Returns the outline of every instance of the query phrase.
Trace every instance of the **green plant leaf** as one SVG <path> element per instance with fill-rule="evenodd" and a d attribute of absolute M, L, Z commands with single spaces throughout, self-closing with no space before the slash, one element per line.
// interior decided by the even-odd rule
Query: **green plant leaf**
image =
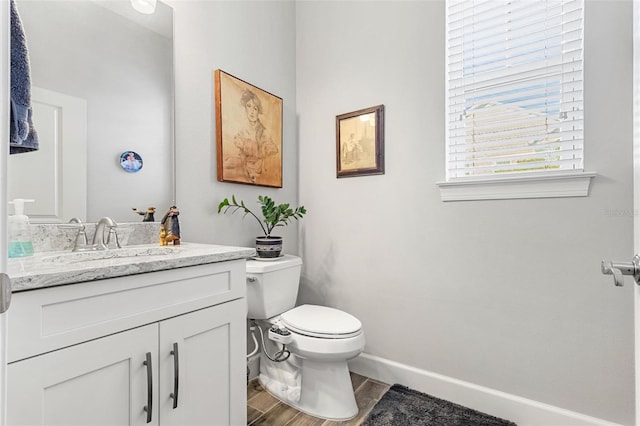
<path fill-rule="evenodd" d="M 233 208 L 230 213 L 232 214 L 239 210 L 244 212 L 243 218 L 249 215 L 256 219 L 265 236 L 270 236 L 272 230 L 278 226 L 285 226 L 291 223 L 291 219 L 300 220 L 306 212 L 305 206 L 300 206 L 293 209 L 289 203 L 285 203 L 277 205 L 273 199 L 265 195 L 258 195 L 258 202 L 263 218 L 262 220 L 247 207 L 243 200 L 237 201 L 235 195 L 231 195 L 231 202 L 226 198 L 218 204 L 218 213 L 222 212 L 227 213 L 230 208 Z"/>

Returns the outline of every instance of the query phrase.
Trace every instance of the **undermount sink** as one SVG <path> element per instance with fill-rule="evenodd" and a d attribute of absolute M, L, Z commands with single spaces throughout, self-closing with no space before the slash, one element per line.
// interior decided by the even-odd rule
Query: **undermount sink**
<path fill-rule="evenodd" d="M 125 247 L 117 249 L 72 252 L 58 253 L 54 255 L 44 257 L 40 259 L 42 262 L 68 264 L 99 260 L 141 257 L 160 256 L 164 256 L 178 253 L 180 247 L 158 246 L 152 247 L 147 246 L 143 247 Z"/>

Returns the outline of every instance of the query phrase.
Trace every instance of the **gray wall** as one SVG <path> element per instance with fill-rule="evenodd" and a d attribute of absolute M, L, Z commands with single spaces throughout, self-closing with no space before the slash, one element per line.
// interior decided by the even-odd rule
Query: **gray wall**
<path fill-rule="evenodd" d="M 261 234 L 258 224 L 248 217 L 243 220 L 241 215 L 217 215 L 217 205 L 221 200 L 234 194 L 248 205 L 258 208 L 257 197 L 262 194 L 270 196 L 279 202 L 296 202 L 298 190 L 298 140 L 296 131 L 295 62 L 295 4 L 290 1 L 174 1 L 169 3 L 174 7 L 176 79 L 177 203 L 181 210 L 181 231 L 186 241 L 245 246 L 253 246 L 255 237 Z M 217 68 L 283 98 L 283 188 L 279 189 L 240 184 L 216 182 L 215 102 L 213 72 Z M 293 225 L 278 233 L 285 238 L 284 251 L 291 253 L 297 252 L 297 227 Z"/>
<path fill-rule="evenodd" d="M 183 237 L 189 241 L 251 246 L 258 226 L 239 217 L 217 216 L 216 203 L 233 193 L 251 203 L 261 193 L 289 202 L 297 199 L 309 209 L 298 234 L 294 226 L 286 231 L 285 252 L 303 254 L 305 264 L 300 300 L 342 308 L 362 319 L 367 339 L 366 352 L 389 360 L 604 419 L 629 424 L 633 422 L 633 370 L 632 285 L 616 288 L 599 272 L 601 258 L 624 260 L 632 257 L 631 1 L 588 1 L 586 43 L 586 169 L 598 172 L 589 197 L 579 198 L 442 203 L 435 182 L 444 179 L 444 1 L 299 1 L 244 2 L 174 0 L 176 77 L 177 187 Z M 216 182 L 213 72 L 218 67 L 284 99 L 284 188 L 274 189 Z M 386 107 L 386 175 L 335 179 L 335 115 L 383 103 Z"/>
<path fill-rule="evenodd" d="M 601 258 L 628 259 L 632 256 L 632 146 L 631 1 L 588 1 L 586 7 L 585 66 L 586 170 L 598 172 L 588 198 L 576 198 L 442 203 L 435 182 L 444 180 L 445 1 L 348 1 L 338 2 L 302 1 L 297 3 L 296 83 L 300 142 L 300 201 L 310 210 L 301 227 L 301 250 L 305 265 L 300 301 L 325 304 L 346 310 L 362 320 L 367 340 L 365 352 L 396 362 L 589 415 L 626 424 L 633 423 L 633 287 L 614 288 L 610 279 L 601 275 L 599 267 Z M 380 104 L 386 106 L 385 141 L 386 175 L 335 179 L 335 115 Z"/>

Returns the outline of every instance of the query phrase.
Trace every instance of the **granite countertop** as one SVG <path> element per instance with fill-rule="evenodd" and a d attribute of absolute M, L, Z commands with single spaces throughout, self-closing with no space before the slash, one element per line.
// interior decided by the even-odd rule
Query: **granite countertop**
<path fill-rule="evenodd" d="M 149 244 L 126 246 L 120 249 L 86 252 L 56 251 L 36 252 L 33 256 L 8 259 L 8 275 L 12 278 L 12 292 L 31 290 L 60 285 L 76 283 L 183 267 L 247 258 L 255 255 L 255 248 L 189 243 L 181 243 L 180 245 L 161 246 L 157 244 Z"/>

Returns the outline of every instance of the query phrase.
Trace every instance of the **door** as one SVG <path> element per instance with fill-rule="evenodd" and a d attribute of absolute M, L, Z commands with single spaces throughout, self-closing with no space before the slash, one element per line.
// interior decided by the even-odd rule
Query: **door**
<path fill-rule="evenodd" d="M 159 415 L 163 426 L 173 425 L 177 426 L 246 425 L 246 334 L 245 330 L 246 314 L 246 303 L 244 298 L 234 301 L 197 311 L 160 322 L 160 345 L 159 354 L 160 366 Z"/>
<path fill-rule="evenodd" d="M 31 91 L 31 106 L 33 110 L 33 123 L 37 130 L 40 143 L 39 149 L 26 155 L 13 155 L 9 157 L 7 166 L 9 199 L 20 198 L 37 200 L 26 211 L 31 223 L 63 223 L 72 217 L 86 218 L 87 170 L 86 160 L 87 134 L 87 102 L 83 99 L 32 86 Z"/>
<path fill-rule="evenodd" d="M 634 129 L 633 133 L 634 143 L 634 212 L 640 211 L 640 0 L 633 0 L 633 105 Z M 602 269 L 604 273 L 613 274 L 616 285 L 622 285 L 622 275 L 634 275 L 635 282 L 639 285 L 634 285 L 635 337 L 635 363 L 636 367 L 635 390 L 635 408 L 636 424 L 640 425 L 640 256 L 636 254 L 632 262 L 615 264 L 603 261 Z M 634 247 L 636 253 L 640 253 L 640 215 L 634 213 Z"/>
<path fill-rule="evenodd" d="M 633 0 L 633 110 L 633 124 L 634 180 L 634 244 L 635 252 L 640 254 L 640 216 L 636 212 L 640 212 L 640 0 Z M 638 285 L 634 285 L 635 362 L 636 369 L 635 388 L 635 412 L 636 424 L 640 426 L 640 255 L 636 254 L 631 262 L 612 263 L 603 261 L 602 268 L 603 273 L 614 275 L 615 285 L 623 285 L 623 275 L 633 275 L 635 280 Z"/>
<path fill-rule="evenodd" d="M 9 100 L 8 96 L 9 90 L 10 69 L 9 60 L 9 27 L 9 0 L 0 0 L 0 129 L 0 139 L 2 146 L 0 152 L 0 276 L 6 272 L 7 256 L 7 164 L 9 141 Z M 0 426 L 6 425 L 6 335 L 6 315 L 2 312 L 8 305 L 4 292 L 0 292 L 0 316 Z"/>
<path fill-rule="evenodd" d="M 13 426 L 54 426 L 93 426 L 158 425 L 157 389 L 158 366 L 157 362 L 158 324 L 152 324 L 8 364 L 7 373 L 8 403 L 7 422 Z"/>
<path fill-rule="evenodd" d="M 634 118 L 634 211 L 640 211 L 640 177 L 640 160 L 638 157 L 640 153 L 640 0 L 633 0 L 633 62 Z M 635 386 L 636 390 L 635 394 L 636 398 L 636 424 L 640 424 L 640 286 L 636 285 L 634 290 L 635 330 L 635 355 L 636 375 Z M 640 253 L 640 218 L 636 213 L 634 216 L 634 246 L 636 253 Z"/>

